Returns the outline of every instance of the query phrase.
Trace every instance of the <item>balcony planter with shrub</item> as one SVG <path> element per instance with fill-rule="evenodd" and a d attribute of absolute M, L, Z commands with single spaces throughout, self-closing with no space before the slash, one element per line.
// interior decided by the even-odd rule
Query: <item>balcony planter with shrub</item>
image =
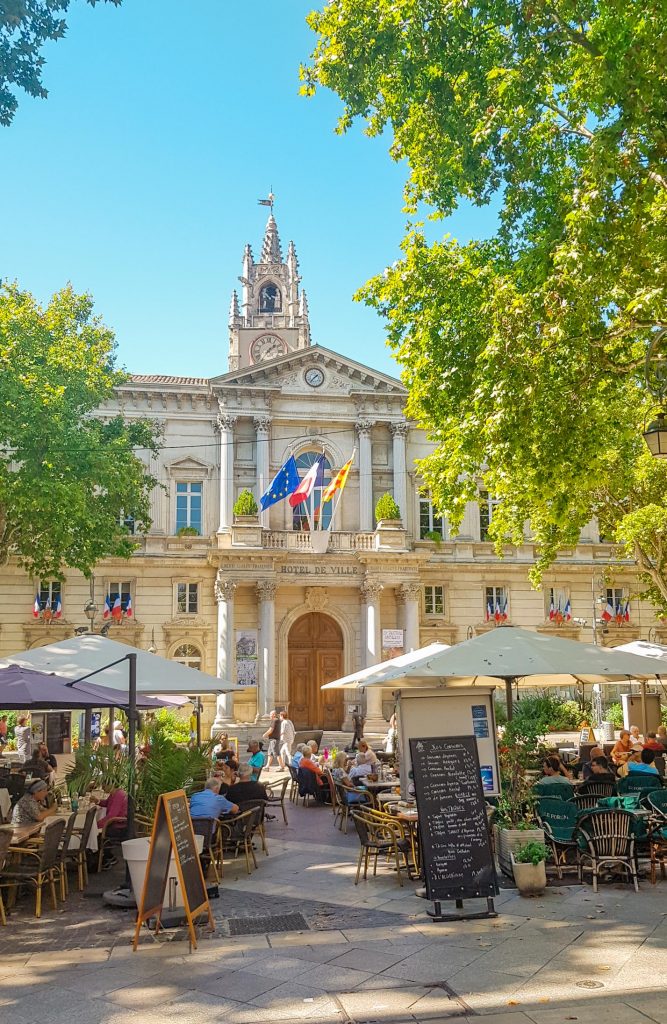
<path fill-rule="evenodd" d="M 253 494 L 248 489 L 244 489 L 239 495 L 233 507 L 234 522 L 242 524 L 255 525 L 258 520 L 258 506 Z"/>
<path fill-rule="evenodd" d="M 390 493 L 386 492 L 378 500 L 375 510 L 376 525 L 374 546 L 375 550 L 404 550 L 406 545 L 406 535 L 401 518 L 401 510 Z"/>
<path fill-rule="evenodd" d="M 550 852 L 543 842 L 530 841 L 521 846 L 511 855 L 511 859 L 514 878 L 519 892 L 523 896 L 537 896 L 543 893 L 547 883 L 546 868 L 546 860 Z"/>
<path fill-rule="evenodd" d="M 239 495 L 233 507 L 232 547 L 262 548 L 262 529 L 259 518 L 257 503 L 253 495 L 249 490 L 245 489 Z"/>

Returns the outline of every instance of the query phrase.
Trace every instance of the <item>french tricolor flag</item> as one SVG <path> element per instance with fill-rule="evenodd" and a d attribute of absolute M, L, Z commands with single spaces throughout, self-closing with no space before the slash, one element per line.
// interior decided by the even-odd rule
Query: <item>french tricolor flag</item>
<path fill-rule="evenodd" d="M 569 598 L 568 598 L 565 605 L 564 614 L 564 619 L 566 622 L 570 622 L 572 618 L 571 606 L 571 602 Z"/>
<path fill-rule="evenodd" d="M 289 497 L 289 503 L 293 508 L 309 498 L 315 486 L 322 486 L 324 475 L 324 455 L 319 455 L 313 464 L 301 481 L 299 485 Z"/>
<path fill-rule="evenodd" d="M 39 593 L 37 593 L 35 597 L 33 608 L 33 615 L 35 618 L 39 618 L 41 612 L 41 608 L 40 599 Z"/>
<path fill-rule="evenodd" d="M 54 619 L 60 619 L 62 616 L 62 605 L 61 596 L 57 594 L 53 616 Z"/>
<path fill-rule="evenodd" d="M 105 600 L 104 610 L 103 614 L 103 618 L 106 620 L 110 618 L 112 613 L 110 598 L 109 594 L 107 594 Z"/>
<path fill-rule="evenodd" d="M 119 594 L 115 599 L 111 611 L 111 616 L 117 621 L 122 621 L 122 609 L 121 598 Z"/>
<path fill-rule="evenodd" d="M 126 603 L 125 614 L 127 618 L 132 617 L 133 612 L 132 609 L 132 605 L 131 596 L 129 595 Z"/>

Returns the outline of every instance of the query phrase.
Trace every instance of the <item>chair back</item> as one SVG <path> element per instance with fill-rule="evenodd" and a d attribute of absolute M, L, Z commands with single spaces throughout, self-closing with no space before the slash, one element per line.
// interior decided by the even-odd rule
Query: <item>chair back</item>
<path fill-rule="evenodd" d="M 572 802 L 579 811 L 596 808 L 598 803 L 601 798 L 593 793 L 576 793 Z"/>
<path fill-rule="evenodd" d="M 579 815 L 577 805 L 572 801 L 567 801 L 554 797 L 540 797 L 536 809 L 538 820 L 549 836 L 557 841 L 566 842 L 572 841 L 574 830 L 578 823 Z"/>
<path fill-rule="evenodd" d="M 288 785 L 290 781 L 289 777 L 285 777 L 281 780 L 277 780 L 271 783 L 266 784 L 270 799 L 270 802 L 278 802 L 284 799 Z"/>
<path fill-rule="evenodd" d="M 324 769 L 324 776 L 329 787 L 331 798 L 332 806 L 334 810 L 339 806 L 339 801 L 335 782 L 329 769 Z"/>
<path fill-rule="evenodd" d="M 288 767 L 288 771 L 291 779 L 294 783 L 298 785 L 298 770 L 290 764 L 286 767 Z"/>
<path fill-rule="evenodd" d="M 299 796 L 303 797 L 308 796 L 318 797 L 320 788 L 314 772 L 299 768 L 297 771 L 297 778 L 299 790 Z"/>
<path fill-rule="evenodd" d="M 254 822 L 256 819 L 254 810 L 248 810 L 225 820 L 221 818 L 220 825 L 225 843 L 232 843 L 241 842 L 247 834 L 251 835 L 255 826 Z"/>
<path fill-rule="evenodd" d="M 656 753 L 654 761 L 655 766 L 659 772 L 660 776 L 664 778 L 666 769 L 665 755 L 661 753 Z"/>
<path fill-rule="evenodd" d="M 662 782 L 660 776 L 642 772 L 633 773 L 631 770 L 626 776 L 618 780 L 617 787 L 617 791 L 619 795 L 638 793 L 644 796 L 650 792 L 662 789 Z"/>
<path fill-rule="evenodd" d="M 83 849 L 87 848 L 93 825 L 95 823 L 98 809 L 97 805 L 92 805 L 86 812 L 84 823 L 81 829 L 79 846 Z"/>
<path fill-rule="evenodd" d="M 647 804 L 649 805 L 650 809 L 654 811 L 666 821 L 667 821 L 667 789 L 651 791 L 647 796 Z"/>
<path fill-rule="evenodd" d="M 8 857 L 9 848 L 12 838 L 12 830 L 0 828 L 0 871 L 3 869 Z"/>
<path fill-rule="evenodd" d="M 66 819 L 66 823 L 61 844 L 61 852 L 66 855 L 74 829 L 77 816 L 77 812 L 72 812 Z"/>
<path fill-rule="evenodd" d="M 575 790 L 575 800 L 580 796 L 594 796 L 598 799 L 602 797 L 607 797 L 616 795 L 616 785 L 612 782 L 599 782 L 592 779 L 585 782 Z"/>
<path fill-rule="evenodd" d="M 352 817 L 361 845 L 364 846 L 368 845 L 371 840 L 371 830 L 369 827 L 369 819 L 361 812 L 356 810 L 352 813 Z"/>
<path fill-rule="evenodd" d="M 60 845 L 63 835 L 68 824 L 64 818 L 60 817 L 47 824 L 44 834 L 43 843 L 40 850 L 40 866 L 39 871 L 44 872 L 50 870 L 56 865 L 58 858 Z"/>
<path fill-rule="evenodd" d="M 573 787 L 562 783 L 538 782 L 533 787 L 535 793 L 540 797 L 552 797 L 561 799 L 563 801 L 572 801 L 574 794 Z"/>
<path fill-rule="evenodd" d="M 204 837 L 203 850 L 208 853 L 210 849 L 212 841 L 218 826 L 218 819 L 211 817 L 198 817 L 196 816 L 192 818 L 193 831 L 195 835 L 200 835 Z"/>
<path fill-rule="evenodd" d="M 243 801 L 238 803 L 239 811 L 242 813 L 246 811 L 254 812 L 254 827 L 264 822 L 265 810 L 267 801 L 259 800 L 251 800 L 249 801 Z"/>
<path fill-rule="evenodd" d="M 626 858 L 632 855 L 634 843 L 633 825 L 636 819 L 629 811 L 618 809 L 599 809 L 582 816 L 579 820 L 578 827 L 581 832 L 598 857 L 617 858 Z"/>

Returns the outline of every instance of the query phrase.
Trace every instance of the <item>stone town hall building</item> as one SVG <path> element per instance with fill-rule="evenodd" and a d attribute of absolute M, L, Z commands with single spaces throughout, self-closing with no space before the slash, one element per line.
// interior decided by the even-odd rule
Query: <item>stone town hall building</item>
<path fill-rule="evenodd" d="M 502 607 L 511 623 L 590 640 L 594 600 L 624 601 L 632 591 L 631 565 L 617 562 L 611 581 L 600 576 L 613 557 L 612 546 L 600 542 L 594 523 L 583 533 L 576 549 L 563 551 L 540 592 L 532 590 L 526 577 L 535 553 L 530 538 L 498 559 L 486 535 L 494 501 L 481 491 L 478 503 L 469 505 L 460 534 L 453 539 L 421 489 L 414 462 L 430 448 L 424 434 L 404 418 L 405 389 L 399 381 L 312 341 L 306 297 L 292 241 L 283 255 L 275 219 L 270 214 L 258 260 L 247 244 L 243 256 L 240 296 L 234 291 L 230 307 L 228 370 L 211 379 L 134 374 L 103 412 L 153 417 L 164 427 L 164 449 L 149 469 L 165 485 L 153 494 L 153 525 L 130 560 L 110 560 L 96 568 L 95 599 L 102 606 L 106 595 L 132 601 L 133 616 L 111 626 L 110 636 L 243 683 L 239 693 L 205 701 L 205 725 L 219 727 L 265 715 L 276 705 L 287 706 L 296 725 L 339 729 L 346 716 L 342 691 L 320 691 L 321 683 L 383 659 L 383 647 L 414 649 L 435 640 L 453 643 L 490 627 L 486 609 Z M 0 578 L 0 654 L 5 655 L 69 636 L 81 622 L 89 584 L 73 571 L 62 583 L 32 580 L 12 566 Z M 248 487 L 258 498 L 291 451 L 303 473 L 318 453 L 326 453 L 327 481 L 357 447 L 357 453 L 325 554 L 316 554 L 302 514 L 283 501 L 261 514 L 258 523 L 234 522 L 233 507 L 239 492 Z M 630 600 L 630 622 L 610 626 L 600 642 L 619 642 L 645 635 L 654 621 L 650 610 Z M 376 530 L 374 508 L 379 495 L 391 491 L 403 514 L 400 528 Z M 35 590 L 44 602 L 61 595 L 63 618 L 50 624 L 32 619 Z M 392 706 L 373 690 L 367 696 L 367 718 L 379 728 Z M 569 598 L 573 620 L 559 624 L 549 618 L 551 604 L 564 610 Z"/>

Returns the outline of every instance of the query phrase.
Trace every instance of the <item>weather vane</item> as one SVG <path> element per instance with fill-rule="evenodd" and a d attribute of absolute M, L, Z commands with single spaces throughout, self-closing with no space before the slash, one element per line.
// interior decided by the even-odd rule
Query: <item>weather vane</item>
<path fill-rule="evenodd" d="M 275 198 L 274 194 L 271 189 L 268 194 L 267 198 L 258 200 L 259 205 L 266 206 L 270 207 L 272 214 Z"/>

